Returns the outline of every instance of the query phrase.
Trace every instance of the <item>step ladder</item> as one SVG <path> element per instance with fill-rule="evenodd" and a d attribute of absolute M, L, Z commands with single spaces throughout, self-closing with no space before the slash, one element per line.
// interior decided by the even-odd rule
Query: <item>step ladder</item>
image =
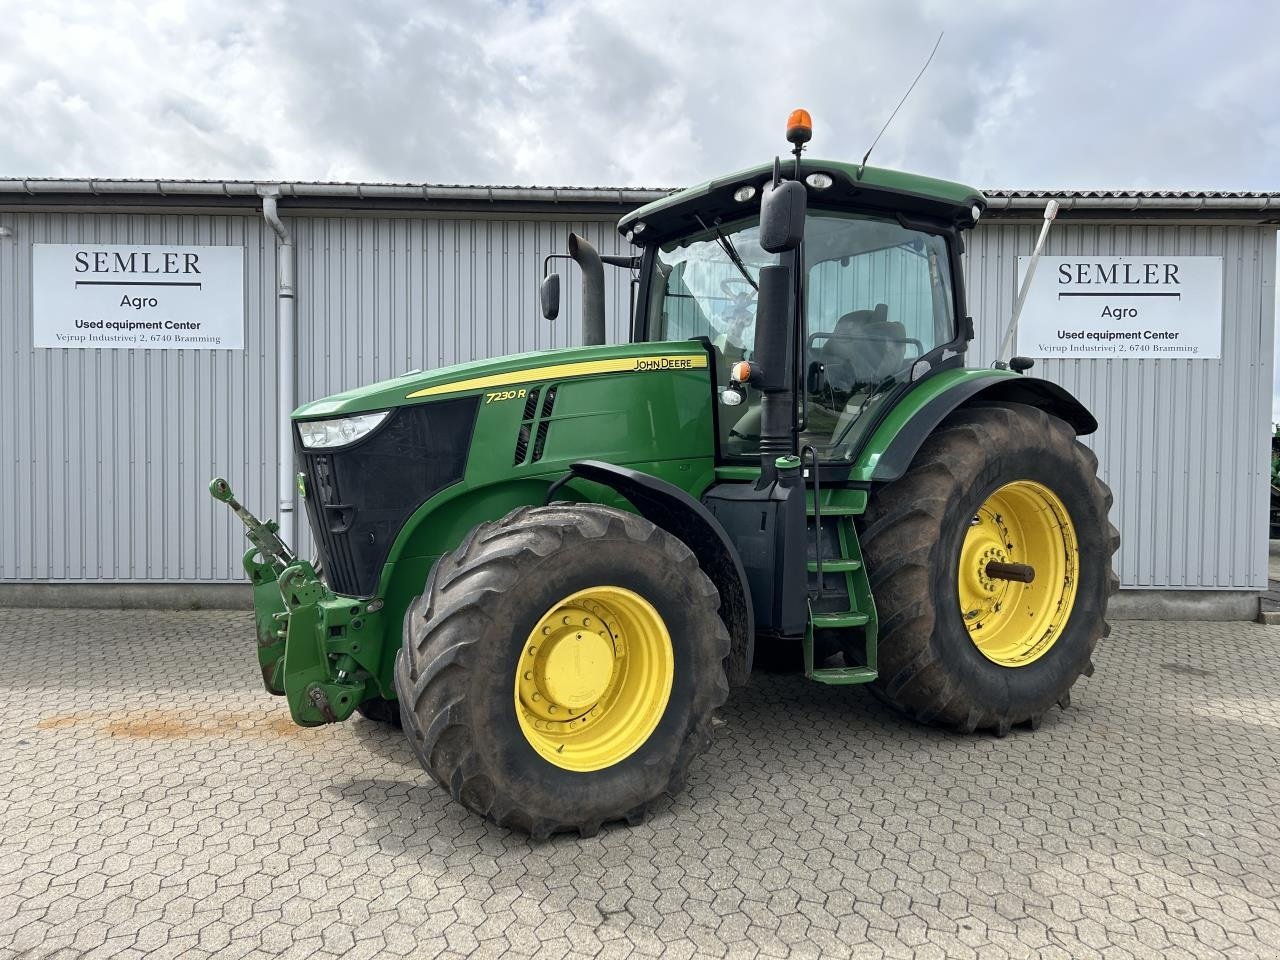
<path fill-rule="evenodd" d="M 806 446 L 801 454 L 801 460 L 810 459 L 812 483 L 806 493 L 806 514 L 814 528 L 815 558 L 807 561 L 807 572 L 816 575 L 816 586 L 809 594 L 809 616 L 803 640 L 804 670 L 807 678 L 826 684 L 844 685 L 868 682 L 877 678 L 877 618 L 853 520 L 863 510 L 839 500 L 844 491 L 831 489 L 824 498 L 819 481 L 817 454 L 813 447 Z M 865 639 L 865 666 L 815 667 L 815 631 L 864 627 Z M 843 610 L 835 612 L 814 612 L 814 602 L 836 595 L 825 588 L 828 574 L 840 574 L 843 589 L 838 593 L 845 601 Z M 834 519 L 839 555 L 834 557 L 823 556 L 825 544 L 823 533 L 824 520 Z"/>

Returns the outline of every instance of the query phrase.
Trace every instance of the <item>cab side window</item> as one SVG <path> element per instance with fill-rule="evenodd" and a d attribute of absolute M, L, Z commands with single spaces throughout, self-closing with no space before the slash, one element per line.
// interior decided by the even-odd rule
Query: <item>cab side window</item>
<path fill-rule="evenodd" d="M 824 459 L 848 459 L 883 402 L 907 379 L 916 360 L 956 338 L 946 243 L 941 237 L 907 229 L 895 222 L 859 215 L 825 214 L 811 219 L 806 235 L 806 395 L 804 443 L 815 447 Z"/>

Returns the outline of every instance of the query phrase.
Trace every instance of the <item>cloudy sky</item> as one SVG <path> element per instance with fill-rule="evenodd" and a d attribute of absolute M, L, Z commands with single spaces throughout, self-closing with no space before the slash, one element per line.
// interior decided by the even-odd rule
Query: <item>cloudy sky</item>
<path fill-rule="evenodd" d="M 108 0 L 0 0 L 0 176 L 331 179 L 540 184 L 675 185 L 705 178 L 776 152 L 788 109 L 805 105 L 816 117 L 815 154 L 839 158 L 859 157 L 926 56 L 939 30 L 946 34 L 932 67 L 877 149 L 876 161 L 993 187 L 1158 186 L 1276 189 L 1280 182 L 1280 53 L 1280 3 L 1181 4 L 1124 2 L 816 2 L 808 3 L 539 0 L 524 2 L 362 0 L 358 3 L 241 1 L 133 3 Z"/>
<path fill-rule="evenodd" d="M 556 185 L 675 186 L 705 179 L 785 150 L 782 133 L 788 110 L 803 105 L 815 116 L 814 154 L 837 159 L 860 158 L 943 30 L 945 36 L 930 69 L 877 148 L 875 162 L 993 188 L 1158 187 L 1280 190 L 1280 3 L 1249 0 L 1209 3 L 977 0 L 816 0 L 788 5 L 756 0 L 358 0 L 238 0 L 134 2 L 123 0 L 0 0 L 0 176 L 370 180 Z M 1277 364 L 1276 415 L 1280 419 L 1280 368 Z"/>

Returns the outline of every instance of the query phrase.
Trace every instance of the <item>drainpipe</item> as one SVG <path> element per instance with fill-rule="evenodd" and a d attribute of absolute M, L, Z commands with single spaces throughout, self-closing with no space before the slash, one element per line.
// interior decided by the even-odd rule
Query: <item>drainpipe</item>
<path fill-rule="evenodd" d="M 294 492 L 296 487 L 291 413 L 295 406 L 295 337 L 294 246 L 291 236 L 277 214 L 278 186 L 265 186 L 257 188 L 262 200 L 264 218 L 276 234 L 278 271 L 277 288 L 277 379 L 278 383 L 277 404 L 278 455 L 277 472 L 279 538 L 296 551 L 297 545 L 294 535 Z"/>

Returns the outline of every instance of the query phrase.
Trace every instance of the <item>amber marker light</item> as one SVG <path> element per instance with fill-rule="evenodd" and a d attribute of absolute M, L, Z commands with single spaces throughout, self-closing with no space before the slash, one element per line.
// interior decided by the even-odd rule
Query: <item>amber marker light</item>
<path fill-rule="evenodd" d="M 790 114 L 787 121 L 786 139 L 790 142 L 797 145 L 806 143 L 812 138 L 812 121 L 809 112 L 803 109 L 795 109 Z"/>
<path fill-rule="evenodd" d="M 746 383 L 750 380 L 751 374 L 751 367 L 749 362 L 744 360 L 735 363 L 731 369 L 731 379 L 738 383 Z"/>

